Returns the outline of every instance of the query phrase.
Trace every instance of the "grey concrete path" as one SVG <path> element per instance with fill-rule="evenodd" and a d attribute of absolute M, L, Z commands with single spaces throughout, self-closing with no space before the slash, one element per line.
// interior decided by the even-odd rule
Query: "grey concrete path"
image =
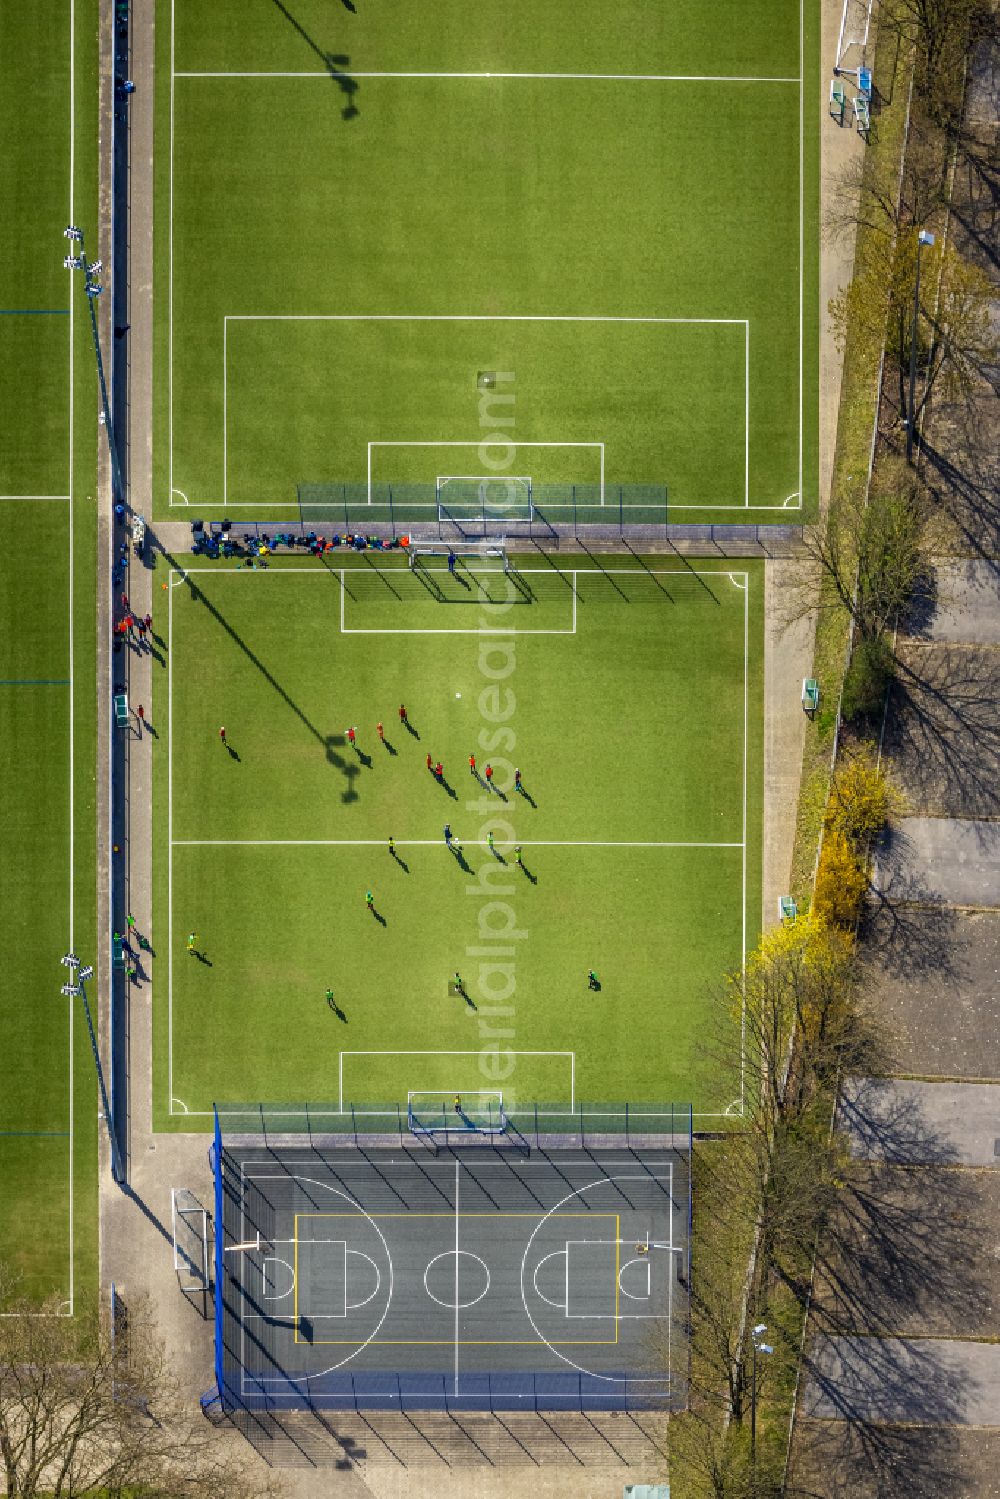
<path fill-rule="evenodd" d="M 1000 645 L 1000 564 L 992 560 L 977 558 L 952 562 L 941 560 L 935 567 L 936 605 L 925 627 L 919 631 L 919 638 L 937 642 Z"/>
<path fill-rule="evenodd" d="M 871 1423 L 954 1424 L 995 1427 L 1000 1413 L 1000 1344 L 944 1339 L 836 1338 L 822 1339 L 810 1354 L 811 1377 L 803 1402 L 803 1415 Z"/>
<path fill-rule="evenodd" d="M 849 1079 L 842 1090 L 837 1123 L 848 1139 L 852 1155 L 865 1159 L 912 1165 L 994 1167 L 1000 1172 L 1000 1083 L 984 1083 L 895 1079 Z"/>
<path fill-rule="evenodd" d="M 874 890 L 893 906 L 903 903 L 943 903 L 962 907 L 1000 908 L 1000 822 L 955 818 L 907 817 L 889 833 L 878 853 L 873 876 Z"/>

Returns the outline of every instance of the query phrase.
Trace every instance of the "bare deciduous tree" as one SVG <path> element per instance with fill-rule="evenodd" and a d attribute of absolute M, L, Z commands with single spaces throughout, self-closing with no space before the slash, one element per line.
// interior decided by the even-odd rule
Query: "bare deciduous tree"
<path fill-rule="evenodd" d="M 128 1499 L 140 1493 L 144 1499 L 263 1499 L 272 1489 L 234 1454 L 233 1445 L 182 1398 L 147 1317 L 133 1316 L 127 1350 L 100 1326 L 83 1326 L 58 1314 L 57 1303 L 40 1306 L 19 1301 L 10 1279 L 0 1275 L 0 1296 L 6 1311 L 0 1322 L 0 1457 L 7 1495 L 25 1499 Z"/>

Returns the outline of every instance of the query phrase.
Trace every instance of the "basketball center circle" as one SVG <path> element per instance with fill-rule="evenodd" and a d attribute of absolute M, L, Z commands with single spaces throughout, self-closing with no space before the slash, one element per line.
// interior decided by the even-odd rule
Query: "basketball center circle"
<path fill-rule="evenodd" d="M 490 1274 L 486 1264 L 479 1256 L 464 1250 L 450 1250 L 436 1256 L 429 1261 L 424 1271 L 424 1287 L 429 1297 L 438 1304 L 449 1309 L 465 1309 L 477 1303 L 486 1295 L 490 1284 Z M 466 1294 L 472 1290 L 476 1294 Z"/>

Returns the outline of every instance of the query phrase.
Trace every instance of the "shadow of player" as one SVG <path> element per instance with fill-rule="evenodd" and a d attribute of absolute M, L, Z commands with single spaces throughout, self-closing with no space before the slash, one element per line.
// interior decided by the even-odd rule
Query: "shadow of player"
<path fill-rule="evenodd" d="M 391 856 L 404 873 L 409 874 L 410 870 L 408 865 L 400 856 L 397 851 L 393 850 Z"/>
<path fill-rule="evenodd" d="M 199 950 L 192 950 L 192 955 L 202 964 L 210 967 L 214 966 L 203 951 Z"/>
<path fill-rule="evenodd" d="M 450 798 L 458 800 L 457 792 L 443 775 L 437 777 L 439 783 L 442 787 L 446 791 Z"/>
<path fill-rule="evenodd" d="M 331 995 L 327 1001 L 329 1008 L 342 1023 L 348 1023 L 346 1014 L 337 1002 Z"/>
<path fill-rule="evenodd" d="M 451 850 L 454 855 L 459 866 L 464 873 L 471 874 L 472 870 L 463 853 L 460 847 L 453 841 L 451 845 Z"/>
<path fill-rule="evenodd" d="M 387 921 L 384 915 L 373 906 L 371 909 L 372 914 L 377 923 L 381 925 L 383 928 L 387 928 Z"/>
<path fill-rule="evenodd" d="M 520 867 L 524 875 L 533 885 L 537 885 L 538 881 L 537 875 L 533 873 L 531 869 L 522 860 Z"/>
<path fill-rule="evenodd" d="M 532 796 L 525 789 L 523 786 L 516 788 L 518 794 L 531 805 L 533 809 L 537 809 L 537 804 Z"/>
<path fill-rule="evenodd" d="M 357 752 L 359 763 L 366 768 L 372 768 L 373 762 L 371 756 L 370 756 L 358 748 Z"/>
<path fill-rule="evenodd" d="M 227 742 L 225 747 L 231 760 L 241 763 L 241 758 L 233 746 Z"/>
<path fill-rule="evenodd" d="M 392 743 L 386 739 L 382 740 L 385 749 L 390 755 L 394 757 L 398 755 L 398 752 Z"/>
<path fill-rule="evenodd" d="M 419 740 L 420 736 L 418 732 L 408 717 L 407 719 L 403 721 L 403 726 L 410 735 L 415 739 Z"/>

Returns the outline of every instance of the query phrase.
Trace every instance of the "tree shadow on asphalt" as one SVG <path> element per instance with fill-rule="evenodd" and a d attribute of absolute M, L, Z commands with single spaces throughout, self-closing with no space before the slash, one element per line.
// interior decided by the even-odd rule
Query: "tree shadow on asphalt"
<path fill-rule="evenodd" d="M 948 1363 L 947 1338 L 991 1329 L 995 1319 L 968 1225 L 976 1223 L 977 1175 L 952 1168 L 914 1173 L 908 1165 L 957 1166 L 957 1153 L 927 1118 L 918 1100 L 899 1096 L 876 1079 L 855 1084 L 840 1104 L 839 1119 L 867 1160 L 855 1162 L 834 1214 L 824 1230 L 817 1254 L 808 1348 L 803 1358 L 803 1396 L 788 1493 L 806 1499 L 876 1496 L 880 1499 L 914 1499 L 915 1495 L 959 1496 L 969 1492 L 953 1463 L 956 1437 L 947 1424 L 965 1420 L 971 1377 Z M 869 1394 L 877 1388 L 883 1419 L 875 1422 Z M 832 1358 L 830 1338 L 851 1340 L 835 1344 Z"/>

